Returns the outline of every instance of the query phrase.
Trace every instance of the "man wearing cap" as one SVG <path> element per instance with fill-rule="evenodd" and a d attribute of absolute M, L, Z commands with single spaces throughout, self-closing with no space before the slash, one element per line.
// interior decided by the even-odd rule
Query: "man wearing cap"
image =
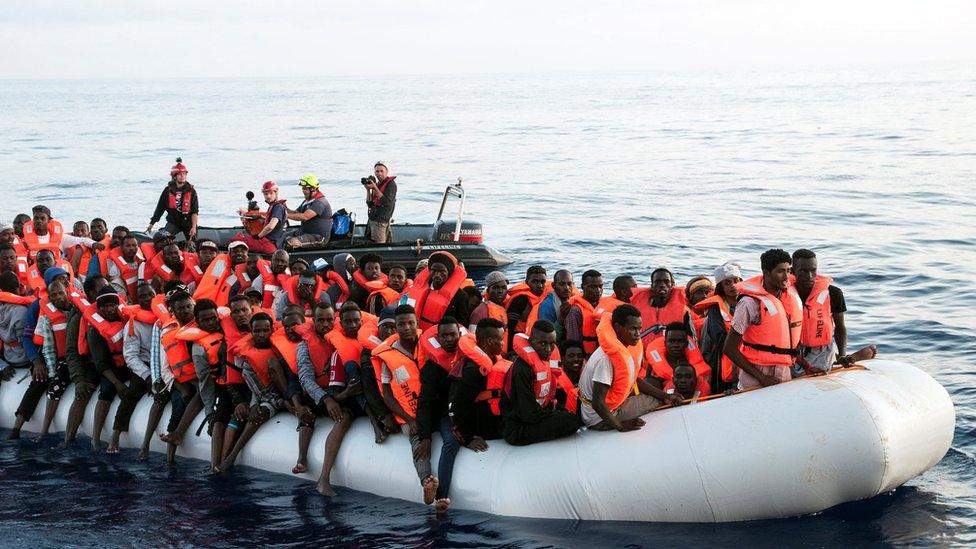
<path fill-rule="evenodd" d="M 153 227 L 166 212 L 166 222 L 165 229 L 172 234 L 183 233 L 188 240 L 194 239 L 197 232 L 198 215 L 199 209 L 197 193 L 194 188 L 187 180 L 188 171 L 181 158 L 177 158 L 177 163 L 171 167 L 171 179 L 160 195 L 157 205 L 146 230 L 147 234 L 152 231 Z"/>
<path fill-rule="evenodd" d="M 207 239 L 199 239 L 196 244 L 198 263 L 196 267 L 201 277 L 213 261 L 218 256 L 219 250 L 217 244 L 213 240 Z"/>
<path fill-rule="evenodd" d="M 332 207 L 321 191 L 318 179 L 315 175 L 310 173 L 302 177 L 298 182 L 304 197 L 302 204 L 295 210 L 288 210 L 287 219 L 301 222 L 300 230 L 288 242 L 289 246 L 296 247 L 306 245 L 323 245 L 327 243 L 331 235 L 333 216 Z"/>
<path fill-rule="evenodd" d="M 280 299 L 275 300 L 275 318 L 283 318 L 285 310 L 289 305 L 297 305 L 303 308 L 306 317 L 311 317 L 317 303 L 322 302 L 331 303 L 331 299 L 325 291 L 325 285 L 320 283 L 320 277 L 313 271 L 305 271 L 298 275 L 298 281 L 296 287 L 296 295 L 292 295 L 291 290 L 286 290 Z"/>
<path fill-rule="evenodd" d="M 262 185 L 262 193 L 265 201 L 269 206 L 264 218 L 264 225 L 257 235 L 252 235 L 245 232 L 240 232 L 233 237 L 232 241 L 244 242 L 254 253 L 271 254 L 283 246 L 285 236 L 284 232 L 287 225 L 287 211 L 284 200 L 279 200 L 277 182 L 268 180 Z M 242 215 L 244 210 L 239 210 Z"/>
<path fill-rule="evenodd" d="M 368 220 L 367 231 L 371 240 L 375 243 L 387 243 L 390 236 L 390 223 L 394 214 L 397 187 L 394 176 L 389 176 L 387 166 L 382 162 L 377 162 L 374 166 L 374 172 L 375 178 L 366 179 L 363 184 L 366 190 L 366 200 L 368 211 Z"/>
<path fill-rule="evenodd" d="M 476 334 L 478 323 L 485 318 L 495 318 L 507 324 L 507 314 L 504 306 L 508 293 L 509 282 L 505 274 L 500 271 L 492 271 L 485 278 L 485 300 L 472 311 L 469 322 L 469 331 Z M 506 338 L 504 349 L 508 347 Z"/>
<path fill-rule="evenodd" d="M 712 370 L 711 392 L 716 394 L 737 386 L 738 380 L 737 370 L 729 358 L 723 356 L 723 347 L 735 310 L 738 294 L 736 285 L 742 281 L 741 267 L 737 263 L 727 262 L 714 269 L 715 288 L 712 295 L 694 304 L 695 311 L 705 319 L 700 332 L 700 349 L 703 357 Z"/>

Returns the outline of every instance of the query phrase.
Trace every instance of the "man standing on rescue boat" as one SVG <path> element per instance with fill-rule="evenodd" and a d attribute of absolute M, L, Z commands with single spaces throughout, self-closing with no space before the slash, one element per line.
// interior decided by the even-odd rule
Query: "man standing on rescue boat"
<path fill-rule="evenodd" d="M 724 346 L 723 352 L 739 367 L 739 389 L 747 389 L 773 385 L 791 380 L 791 368 L 798 353 L 802 323 L 803 306 L 800 297 L 790 283 L 791 256 L 782 249 L 770 249 L 761 255 L 762 274 L 740 283 L 737 287 L 740 296 Z"/>
<path fill-rule="evenodd" d="M 366 190 L 366 200 L 368 211 L 368 218 L 367 231 L 370 239 L 375 243 L 388 243 L 390 236 L 390 225 L 395 208 L 397 185 L 395 181 L 395 176 L 389 176 L 387 166 L 382 162 L 377 162 L 374 166 L 374 177 L 366 178 L 363 183 Z"/>
<path fill-rule="evenodd" d="M 197 231 L 198 215 L 199 210 L 198 197 L 194 187 L 187 180 L 188 171 L 181 158 L 176 158 L 176 164 L 171 167 L 171 180 L 161 193 L 155 209 L 145 233 L 151 233 L 154 225 L 158 222 L 165 212 L 166 220 L 165 230 L 169 233 L 175 235 L 182 232 L 187 240 L 195 239 Z"/>

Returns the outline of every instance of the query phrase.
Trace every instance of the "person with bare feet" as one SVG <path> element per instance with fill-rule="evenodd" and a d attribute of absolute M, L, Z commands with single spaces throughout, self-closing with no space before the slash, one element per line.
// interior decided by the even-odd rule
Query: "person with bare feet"
<path fill-rule="evenodd" d="M 113 426 L 113 444 L 108 448 L 118 452 L 118 440 L 122 432 L 127 431 L 132 413 L 145 391 L 145 381 L 127 368 L 123 354 L 123 340 L 128 317 L 122 310 L 120 296 L 113 287 L 109 286 L 102 289 L 96 297 L 96 301 L 83 312 L 83 323 L 87 325 L 86 339 L 89 351 L 96 369 L 101 375 L 98 400 L 95 411 L 94 424 L 92 435 L 92 450 L 96 452 L 101 450 L 100 434 L 108 414 L 111 403 L 117 395 L 121 398 Z"/>
<path fill-rule="evenodd" d="M 214 472 L 225 472 L 231 469 L 240 453 L 259 428 L 279 411 L 286 408 L 286 400 L 281 396 L 286 387 L 281 385 L 284 377 L 280 369 L 285 366 L 271 341 L 274 325 L 272 317 L 266 313 L 261 312 L 253 315 L 250 321 L 250 333 L 239 340 L 235 347 L 234 352 L 243 359 L 243 377 L 253 395 L 251 408 L 242 432 L 230 452 Z"/>
<path fill-rule="evenodd" d="M 359 339 L 363 346 L 359 363 L 361 381 L 366 405 L 373 415 L 377 418 L 378 422 L 374 441 L 378 444 L 383 443 L 392 434 L 402 431 L 395 417 L 387 406 L 383 399 L 379 382 L 381 373 L 379 369 L 375 369 L 372 360 L 372 351 L 385 340 L 396 333 L 394 314 L 395 308 L 382 309 L 377 326 L 377 334 Z"/>
<path fill-rule="evenodd" d="M 434 502 L 439 482 L 436 476 L 432 474 L 429 451 L 426 457 L 415 454 L 421 443 L 416 417 L 420 391 L 420 353 L 419 340 L 420 334 L 414 308 L 409 305 L 399 305 L 394 312 L 396 334 L 388 338 L 373 350 L 372 359 L 375 369 L 381 372 L 380 378 L 384 400 L 399 424 L 406 425 L 412 451 L 411 455 L 423 492 L 423 502 L 428 505 Z"/>
<path fill-rule="evenodd" d="M 64 441 L 57 447 L 65 450 L 73 443 L 90 399 L 99 381 L 99 376 L 87 351 L 87 345 L 81 347 L 79 335 L 82 325 L 83 309 L 88 307 L 100 291 L 108 285 L 107 279 L 101 275 L 91 275 L 86 278 L 83 286 L 85 297 L 76 296 L 71 300 L 75 307 L 68 313 L 65 343 L 67 360 L 66 360 L 71 382 L 75 384 L 75 396 L 69 411 Z"/>
<path fill-rule="evenodd" d="M 16 412 L 16 423 L 7 440 L 19 438 L 21 427 L 32 415 L 41 397 L 47 388 L 47 369 L 42 357 L 36 356 L 32 357 L 26 352 L 21 340 L 25 337 L 25 321 L 29 305 L 39 312 L 39 305 L 35 304 L 36 298 L 19 296 L 20 282 L 15 272 L 9 271 L 0 274 L 0 377 L 5 381 L 11 380 L 16 369 L 31 369 L 33 379 L 23 396 L 21 403 Z M 55 268 L 48 268 L 44 274 L 50 274 Z M 53 280 L 53 276 L 46 279 Z"/>
<path fill-rule="evenodd" d="M 846 301 L 840 288 L 832 284 L 833 278 L 818 274 L 818 261 L 815 253 L 807 249 L 798 249 L 792 255 L 792 276 L 795 289 L 803 303 L 803 317 L 799 351 L 796 364 L 793 369 L 793 376 L 828 372 L 836 363 L 847 368 L 860 360 L 873 359 L 878 351 L 873 344 L 847 356 L 847 331 L 845 321 Z"/>
<path fill-rule="evenodd" d="M 166 388 L 172 393 L 178 392 L 180 405 L 174 402 L 169 423 L 169 434 L 159 436 L 161 440 L 168 443 L 167 454 L 167 463 L 172 464 L 175 458 L 175 453 L 187 429 L 203 407 L 196 384 L 196 373 L 187 342 L 177 337 L 182 330 L 194 323 L 194 300 L 184 285 L 177 285 L 166 292 L 166 304 L 171 318 L 157 321 L 154 331 L 154 341 L 158 337 L 158 352 L 153 355 L 151 364 L 154 394 L 160 395 Z M 155 424 L 151 430 L 147 428 L 147 433 L 155 432 Z"/>
<path fill-rule="evenodd" d="M 347 301 L 342 307 L 339 314 L 340 330 L 327 333 L 325 337 L 335 349 L 329 364 L 329 388 L 324 399 L 326 410 L 335 423 L 330 431 L 325 444 L 325 456 L 322 471 L 316 487 L 319 493 L 330 497 L 335 495 L 329 478 L 343 440 L 356 417 L 368 416 L 369 411 L 365 409 L 365 399 L 362 395 L 362 388 L 358 365 L 362 347 L 358 340 L 358 336 L 362 323 L 362 314 L 358 306 L 352 301 Z"/>
<path fill-rule="evenodd" d="M 235 438 L 228 437 L 227 426 L 233 419 L 243 423 L 247 419 L 251 394 L 245 383 L 240 369 L 234 363 L 228 351 L 228 342 L 223 329 L 220 315 L 216 303 L 208 299 L 202 299 L 193 306 L 197 327 L 181 330 L 177 338 L 191 343 L 191 354 L 195 368 L 204 412 L 210 420 L 211 450 L 211 466 L 216 468 L 229 453 Z"/>
<path fill-rule="evenodd" d="M 330 394 L 329 363 L 335 350 L 331 343 L 326 339 L 326 335 L 333 330 L 335 321 L 335 311 L 329 302 L 318 302 L 313 310 L 312 323 L 300 326 L 298 330 L 302 338 L 296 349 L 296 358 L 299 382 L 315 414 L 322 416 L 331 416 L 327 403 Z M 293 471 L 296 475 L 307 471 L 307 453 L 311 437 L 312 429 L 305 431 L 299 430 L 299 446 L 298 461 Z"/>
<path fill-rule="evenodd" d="M 301 329 L 306 326 L 304 312 L 300 307 L 289 307 L 282 320 L 281 325 L 271 336 L 271 340 L 281 359 L 283 366 L 275 371 L 276 386 L 281 387 L 286 409 L 295 415 L 298 420 L 299 446 L 298 460 L 292 470 L 293 474 L 300 474 L 307 471 L 307 447 L 314 430 L 316 414 L 313 402 L 307 396 L 301 386 L 297 361 L 297 347 L 304 341 Z"/>

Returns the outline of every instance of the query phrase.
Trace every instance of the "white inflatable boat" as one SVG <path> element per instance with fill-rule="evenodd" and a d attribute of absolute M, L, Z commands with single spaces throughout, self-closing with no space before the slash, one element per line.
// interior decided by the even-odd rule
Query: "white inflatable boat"
<path fill-rule="evenodd" d="M 908 364 L 884 360 L 866 362 L 867 370 L 850 370 L 645 415 L 646 427 L 630 433 L 584 431 L 566 439 L 527 447 L 510 447 L 502 441 L 491 441 L 489 451 L 479 454 L 463 449 L 457 459 L 451 495 L 453 507 L 509 516 L 566 519 L 683 522 L 728 522 L 793 516 L 818 512 L 841 503 L 865 499 L 893 489 L 929 469 L 947 453 L 954 432 L 954 407 L 945 389 L 924 372 Z M 367 420 L 360 419 L 347 436 L 332 474 L 333 484 L 385 496 L 420 502 L 422 493 L 412 464 L 407 437 L 398 435 L 377 446 Z M 237 464 L 289 475 L 297 453 L 296 419 L 282 412 L 261 428 L 242 454 Z M 9 428 L 28 381 L 18 384 L 13 381 L 0 383 L 0 425 Z M 124 447 L 140 446 L 151 402 L 148 398 L 141 401 L 121 442 Z M 311 445 L 309 480 L 317 477 L 323 459 L 324 441 L 332 422 L 321 418 Z M 202 414 L 180 448 L 179 456 L 209 461 L 210 438 L 193 436 Z M 63 431 L 74 390 L 68 389 L 51 431 Z M 24 432 L 38 431 L 44 406 L 43 400 Z M 81 430 L 91 433 L 93 398 Z M 117 399 L 102 436 L 108 440 Z M 165 451 L 165 445 L 154 436 L 153 451 Z"/>

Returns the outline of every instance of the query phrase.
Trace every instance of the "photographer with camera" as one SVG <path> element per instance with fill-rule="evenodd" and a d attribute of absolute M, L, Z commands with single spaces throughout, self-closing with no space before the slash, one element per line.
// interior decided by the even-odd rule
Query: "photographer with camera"
<path fill-rule="evenodd" d="M 395 181 L 395 176 L 389 176 L 387 166 L 381 162 L 377 162 L 374 166 L 374 175 L 361 179 L 361 183 L 366 189 L 366 200 L 368 211 L 368 218 L 367 231 L 370 239 L 375 243 L 387 243 L 390 238 L 390 223 L 395 209 L 396 193 L 397 187 Z"/>

